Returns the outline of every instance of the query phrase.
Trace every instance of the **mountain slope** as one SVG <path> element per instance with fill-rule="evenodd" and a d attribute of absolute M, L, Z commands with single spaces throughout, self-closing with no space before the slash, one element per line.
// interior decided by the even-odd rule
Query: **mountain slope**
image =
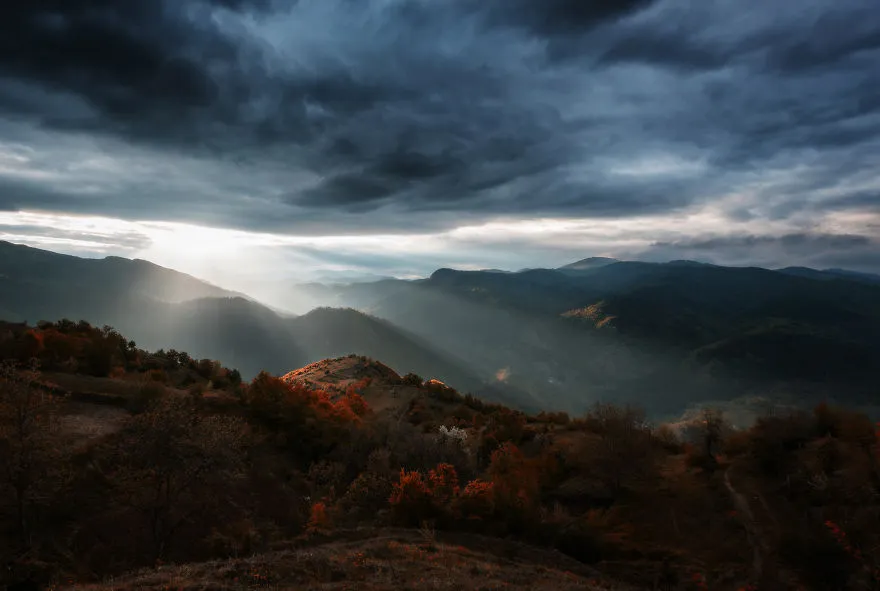
<path fill-rule="evenodd" d="M 412 372 L 446 381 L 460 389 L 521 405 L 527 395 L 503 384 L 493 386 L 457 358 L 430 345 L 426 339 L 404 331 L 389 323 L 353 310 L 321 309 L 300 317 L 283 316 L 267 307 L 189 276 L 148 263 L 112 257 L 100 260 L 83 259 L 5 243 L 0 244 L 0 309 L 3 320 L 86 320 L 95 325 L 111 325 L 149 349 L 173 349 L 185 351 L 197 358 L 221 359 L 248 378 L 263 370 L 277 374 L 321 359 L 353 353 L 383 359 L 401 374 Z"/>
<path fill-rule="evenodd" d="M 433 346 L 430 341 L 396 326 L 388 321 L 373 317 L 353 309 L 319 308 L 307 314 L 292 320 L 287 323 L 301 351 L 307 351 L 308 363 L 353 353 L 382 360 L 400 374 L 415 373 L 426 379 L 438 379 L 464 391 L 495 401 L 502 400 L 521 407 L 536 408 L 538 401 L 512 385 L 495 382 L 475 371 L 462 359 L 448 351 L 444 351 Z"/>
<path fill-rule="evenodd" d="M 770 391 L 811 392 L 817 397 L 832 395 L 862 399 L 870 393 L 870 369 L 880 362 L 880 288 L 864 280 L 816 271 L 817 276 L 755 268 L 734 268 L 683 261 L 667 263 L 613 262 L 575 271 L 539 269 L 507 274 L 439 269 L 428 280 L 334 289 L 334 302 L 358 307 L 407 329 L 467 361 L 487 379 L 498 373 L 510 384 L 531 392 L 547 406 L 575 410 L 598 398 L 637 402 L 651 409 L 671 408 L 683 402 L 700 400 L 708 392 L 723 398 Z"/>
<path fill-rule="evenodd" d="M 617 259 L 606 257 L 589 257 L 560 267 L 559 270 L 577 271 L 591 269 L 600 267 L 621 261 Z"/>
<path fill-rule="evenodd" d="M 203 297 L 233 297 L 242 295 L 215 286 L 191 276 L 141 260 L 132 260 L 119 257 L 107 257 L 103 259 L 87 259 L 0 241 L 0 284 L 6 288 L 8 306 L 12 311 L 27 304 L 27 298 L 14 298 L 15 289 L 41 288 L 51 290 L 74 287 L 125 295 L 137 294 L 165 301 L 176 302 Z"/>
<path fill-rule="evenodd" d="M 880 275 L 859 272 L 842 269 L 829 269 L 819 270 L 803 267 L 787 267 L 779 270 L 779 272 L 794 275 L 816 279 L 827 280 L 839 280 L 844 279 L 854 281 L 858 281 L 876 284 L 880 284 Z"/>
<path fill-rule="evenodd" d="M 177 303 L 164 302 L 140 296 L 97 295 L 72 287 L 63 294 L 44 288 L 35 294 L 28 308 L 28 319 L 57 320 L 62 318 L 85 319 L 94 324 L 114 326 L 142 345 L 152 349 L 174 349 L 186 351 L 197 358 L 222 359 L 248 378 L 263 370 L 278 373 L 328 357 L 352 353 L 385 359 L 400 373 L 416 372 L 446 380 L 464 390 L 483 391 L 482 381 L 447 356 L 397 329 L 391 324 L 352 310 L 328 309 L 293 318 L 284 318 L 263 305 L 240 298 L 203 298 Z"/>
<path fill-rule="evenodd" d="M 612 262 L 572 271 L 536 269 L 513 273 L 440 269 L 425 280 L 299 286 L 299 300 L 360 310 L 319 309 L 298 318 L 283 317 L 269 308 L 243 298 L 216 297 L 217 288 L 160 267 L 123 259 L 85 260 L 7 244 L 0 247 L 0 308 L 8 320 L 83 319 L 116 327 L 151 348 L 178 348 L 197 356 L 224 359 L 248 377 L 264 369 L 276 374 L 320 359 L 354 353 L 384 360 L 402 374 L 411 372 L 445 381 L 460 389 L 525 408 L 559 409 L 579 413 L 597 400 L 637 403 L 656 413 L 674 413 L 709 396 L 719 401 L 745 395 L 785 392 L 817 398 L 832 396 L 859 404 L 872 392 L 871 368 L 880 363 L 880 285 L 839 272 L 725 267 L 682 261 L 668 263 Z M 182 301 L 175 299 L 192 292 L 207 292 L 210 296 Z"/>

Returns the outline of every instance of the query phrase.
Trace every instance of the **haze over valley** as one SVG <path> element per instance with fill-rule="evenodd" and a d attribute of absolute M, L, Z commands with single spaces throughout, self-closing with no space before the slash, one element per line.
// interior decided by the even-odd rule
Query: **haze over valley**
<path fill-rule="evenodd" d="M 0 272 L 4 286 L 0 302 L 6 321 L 75 319 L 114 326 L 147 348 L 184 350 L 199 358 L 217 359 L 240 370 L 247 380 L 263 369 L 277 374 L 326 358 L 354 353 L 381 360 L 399 371 L 442 380 L 459 389 L 526 410 L 563 410 L 580 414 L 597 402 L 632 403 L 664 417 L 701 403 L 755 397 L 786 404 L 808 406 L 826 398 L 869 407 L 876 402 L 872 369 L 880 357 L 880 276 L 834 270 L 734 268 L 683 261 L 644 263 L 591 258 L 554 269 L 534 269 L 515 272 L 439 269 L 426 278 L 413 280 L 386 279 L 344 284 L 301 284 L 288 287 L 297 315 L 148 262 L 117 258 L 83 259 L 6 243 L 0 245 Z"/>

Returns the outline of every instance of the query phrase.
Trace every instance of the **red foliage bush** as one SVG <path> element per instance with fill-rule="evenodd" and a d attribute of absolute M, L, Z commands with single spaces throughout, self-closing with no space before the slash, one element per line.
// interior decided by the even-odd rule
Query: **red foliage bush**
<path fill-rule="evenodd" d="M 447 463 L 437 464 L 435 469 L 429 471 L 428 482 L 429 491 L 433 502 L 438 508 L 444 508 L 449 506 L 449 505 L 459 493 L 458 475 L 454 466 Z"/>
<path fill-rule="evenodd" d="M 310 419 L 326 422 L 348 423 L 357 421 L 368 412 L 369 408 L 365 400 L 354 392 L 348 392 L 335 402 L 329 393 L 322 390 L 313 390 L 299 383 L 289 383 L 261 371 L 247 388 L 244 394 L 245 402 L 255 411 L 262 416 L 290 423 L 300 423 Z"/>
<path fill-rule="evenodd" d="M 540 483 L 537 461 L 526 458 L 520 449 L 508 441 L 492 454 L 488 472 L 493 484 L 494 502 L 497 516 L 508 527 L 516 530 L 521 529 L 536 521 L 538 517 L 540 496 Z"/>
<path fill-rule="evenodd" d="M 307 531 L 311 533 L 321 532 L 330 529 L 331 523 L 326 504 L 323 502 L 317 502 L 312 505 L 310 512 L 310 516 L 306 528 Z"/>
<path fill-rule="evenodd" d="M 469 482 L 460 493 L 454 503 L 454 513 L 466 521 L 484 521 L 490 519 L 495 513 L 495 491 L 494 482 L 476 479 Z"/>
<path fill-rule="evenodd" d="M 395 519 L 407 525 L 416 525 L 433 516 L 433 504 L 429 487 L 425 481 L 421 472 L 401 470 L 398 482 L 393 485 L 392 493 L 389 500 Z"/>

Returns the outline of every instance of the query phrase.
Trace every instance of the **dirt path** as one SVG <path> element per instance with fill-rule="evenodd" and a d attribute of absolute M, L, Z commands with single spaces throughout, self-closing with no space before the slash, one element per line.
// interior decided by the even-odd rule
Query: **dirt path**
<path fill-rule="evenodd" d="M 740 492 L 735 489 L 731 482 L 730 475 L 731 467 L 724 472 L 724 484 L 730 494 L 747 534 L 749 542 L 753 549 L 752 574 L 752 580 L 756 582 L 762 580 L 764 576 L 765 557 L 767 556 L 769 549 L 766 539 L 758 524 L 747 498 Z"/>
<path fill-rule="evenodd" d="M 806 589 L 796 574 L 781 565 L 776 554 L 780 537 L 780 526 L 777 516 L 761 493 L 748 483 L 748 478 L 736 479 L 731 477 L 733 467 L 729 467 L 724 474 L 724 484 L 730 494 L 745 529 L 754 553 L 752 568 L 752 580 L 762 589 Z M 739 490 L 734 486 L 732 480 L 738 481 Z"/>

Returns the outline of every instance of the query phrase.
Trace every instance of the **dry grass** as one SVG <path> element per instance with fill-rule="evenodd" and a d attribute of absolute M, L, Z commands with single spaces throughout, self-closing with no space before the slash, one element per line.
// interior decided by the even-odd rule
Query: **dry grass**
<path fill-rule="evenodd" d="M 622 501 L 596 519 L 594 525 L 605 534 L 620 538 L 618 547 L 624 554 L 621 561 L 600 563 L 599 568 L 633 584 L 650 585 L 664 555 L 670 557 L 686 571 L 701 571 L 708 574 L 717 583 L 723 580 L 742 584 L 748 579 L 751 551 L 747 538 L 729 495 L 720 483 L 716 486 L 711 481 L 722 477 L 720 472 L 710 476 L 686 467 L 684 455 L 667 457 L 661 466 L 659 480 L 642 483 L 631 492 L 632 497 Z"/>
<path fill-rule="evenodd" d="M 359 357 L 343 357 L 323 360 L 285 374 L 282 379 L 286 381 L 297 382 L 320 388 L 326 388 L 343 390 L 353 383 L 365 378 L 370 378 L 388 385 L 399 381 L 400 377 L 394 371 L 380 363 Z"/>
<path fill-rule="evenodd" d="M 87 443 L 118 431 L 130 414 L 124 410 L 110 406 L 106 406 L 79 402 L 68 402 L 61 407 L 61 413 L 58 419 L 59 426 L 62 432 L 73 437 L 78 443 Z"/>
<path fill-rule="evenodd" d="M 45 372 L 42 377 L 42 381 L 49 385 L 53 385 L 70 392 L 97 393 L 105 395 L 112 395 L 126 397 L 134 395 L 142 385 L 140 380 L 121 378 L 105 378 L 56 372 Z"/>
<path fill-rule="evenodd" d="M 408 406 L 411 400 L 425 394 L 419 388 L 399 384 L 400 376 L 388 367 L 374 361 L 365 360 L 360 357 L 344 357 L 320 361 L 290 372 L 282 377 L 285 381 L 296 382 L 325 391 L 342 393 L 349 386 L 369 377 L 371 382 L 361 393 L 376 416 L 380 417 L 395 413 L 401 409 Z"/>
<path fill-rule="evenodd" d="M 97 585 L 79 585 L 53 588 L 83 591 L 128 591 L 132 590 L 175 591 L 215 590 L 224 591 L 310 589 L 379 591 L 405 589 L 416 590 L 464 590 L 625 591 L 633 588 L 600 579 L 586 568 L 561 558 L 554 560 L 543 551 L 518 544 L 518 553 L 496 541 L 469 535 L 469 546 L 449 541 L 426 544 L 420 532 L 376 530 L 371 537 L 349 541 L 335 540 L 300 548 L 276 552 L 244 559 L 165 567 L 140 572 L 126 578 Z"/>

